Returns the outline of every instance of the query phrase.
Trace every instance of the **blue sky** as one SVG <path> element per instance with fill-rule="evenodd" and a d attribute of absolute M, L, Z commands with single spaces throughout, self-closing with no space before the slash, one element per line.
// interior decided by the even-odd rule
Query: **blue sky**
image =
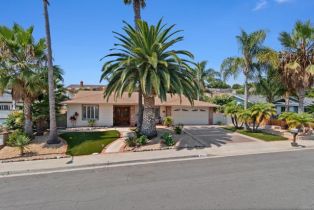
<path fill-rule="evenodd" d="M 314 23 L 314 0 L 221 0 L 217 1 L 211 0 L 147 0 L 147 6 L 142 13 L 142 18 L 151 23 L 156 23 L 161 17 L 168 24 L 177 24 L 177 29 L 182 29 L 185 40 L 176 46 L 177 48 L 189 50 L 195 55 L 195 61 L 208 60 L 208 66 L 218 70 L 223 59 L 229 56 L 237 56 L 239 52 L 235 38 L 241 28 L 249 32 L 259 29 L 264 29 L 268 32 L 265 44 L 279 50 L 278 34 L 282 31 L 291 31 L 296 20 L 310 20 Z M 113 37 L 112 31 L 121 31 L 122 19 L 133 24 L 133 10 L 131 6 L 125 6 L 122 0 L 50 0 L 50 18 L 52 34 L 54 63 L 61 66 L 65 72 L 64 78 L 66 85 L 76 83 L 83 79 L 85 84 L 98 84 L 102 63 L 99 59 L 107 54 L 115 41 Z M 1 6 L 0 25 L 12 26 L 14 22 L 26 27 L 35 25 L 35 38 L 45 37 L 42 4 L 42 0 L 1 0 Z M 235 80 L 230 79 L 229 83 L 242 82 L 244 78 L 240 77 Z"/>

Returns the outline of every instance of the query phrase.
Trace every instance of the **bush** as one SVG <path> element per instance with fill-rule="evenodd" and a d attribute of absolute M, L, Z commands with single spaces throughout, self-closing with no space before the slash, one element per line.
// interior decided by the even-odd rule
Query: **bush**
<path fill-rule="evenodd" d="M 173 139 L 172 135 L 169 133 L 164 133 L 161 138 L 164 140 L 163 143 L 168 146 L 172 146 L 175 145 L 175 141 Z"/>
<path fill-rule="evenodd" d="M 15 111 L 11 113 L 10 113 L 4 123 L 8 130 L 16 130 L 20 129 L 21 130 L 23 129 L 24 121 L 24 117 L 22 112 L 20 111 Z"/>
<path fill-rule="evenodd" d="M 132 136 L 128 137 L 125 141 L 128 147 L 133 147 L 137 146 L 137 138 L 135 136 Z"/>
<path fill-rule="evenodd" d="M 126 141 L 127 146 L 132 147 L 140 146 L 145 145 L 146 145 L 148 141 L 147 136 L 143 135 L 142 135 L 138 137 L 136 136 L 132 136 L 128 137 L 125 141 Z"/>
<path fill-rule="evenodd" d="M 31 141 L 29 137 L 21 131 L 19 130 L 17 130 L 15 131 L 9 135 L 9 137 L 7 143 L 9 146 L 18 147 L 22 156 L 24 154 L 24 150 L 30 142 Z"/>
<path fill-rule="evenodd" d="M 93 127 L 96 125 L 96 120 L 94 119 L 89 119 L 88 122 L 88 126 Z"/>
<path fill-rule="evenodd" d="M 146 145 L 148 140 L 147 141 L 147 136 L 143 135 L 138 138 L 137 139 L 137 143 L 139 146 L 144 145 Z"/>
<path fill-rule="evenodd" d="M 166 116 L 163 121 L 163 125 L 168 126 L 166 127 L 170 127 L 173 123 L 173 118 L 169 116 Z"/>
<path fill-rule="evenodd" d="M 183 124 L 179 124 L 174 126 L 174 130 L 176 134 L 181 134 L 184 126 Z"/>

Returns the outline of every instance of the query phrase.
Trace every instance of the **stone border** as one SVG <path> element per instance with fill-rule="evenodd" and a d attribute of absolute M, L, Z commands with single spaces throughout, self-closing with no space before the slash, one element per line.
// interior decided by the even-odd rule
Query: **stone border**
<path fill-rule="evenodd" d="M 31 159 L 27 159 L 27 157 L 20 157 L 21 159 L 14 158 L 10 159 L 8 159 L 0 160 L 0 163 L 9 163 L 16 162 L 33 161 L 41 160 L 58 159 L 67 158 L 71 158 L 72 156 L 64 154 L 45 154 L 47 155 L 36 156 L 32 156 L 28 157 Z M 48 157 L 46 156 L 50 156 L 48 155 L 54 155 L 56 156 Z M 35 158 L 32 158 L 33 157 Z"/>

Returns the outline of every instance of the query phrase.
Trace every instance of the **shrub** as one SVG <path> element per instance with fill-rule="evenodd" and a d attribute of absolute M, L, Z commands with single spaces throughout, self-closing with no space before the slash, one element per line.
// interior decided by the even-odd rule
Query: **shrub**
<path fill-rule="evenodd" d="M 138 138 L 137 139 L 137 145 L 141 146 L 142 145 L 146 145 L 147 143 L 147 136 L 143 135 Z"/>
<path fill-rule="evenodd" d="M 136 136 L 132 136 L 128 137 L 125 141 L 126 141 L 127 146 L 132 147 L 140 146 L 145 145 L 146 145 L 148 141 L 147 136 L 143 135 L 142 135 L 138 137 Z"/>
<path fill-rule="evenodd" d="M 174 126 L 174 130 L 176 134 L 181 134 L 184 126 L 183 124 L 179 124 Z"/>
<path fill-rule="evenodd" d="M 173 118 L 169 116 L 166 116 L 163 121 L 163 125 L 168 126 L 166 127 L 170 127 L 173 123 Z"/>
<path fill-rule="evenodd" d="M 20 154 L 22 155 L 24 154 L 24 150 L 30 142 L 30 138 L 25 134 L 21 131 L 19 130 L 17 130 L 15 131 L 9 135 L 9 137 L 7 143 L 9 146 L 18 147 L 20 150 Z"/>
<path fill-rule="evenodd" d="M 128 147 L 133 147 L 137 146 L 137 138 L 135 136 L 132 136 L 128 137 L 125 141 Z"/>
<path fill-rule="evenodd" d="M 163 143 L 168 146 L 172 146 L 175 145 L 175 141 L 173 139 L 172 135 L 169 133 L 165 133 L 162 135 Z"/>
<path fill-rule="evenodd" d="M 15 111 L 11 113 L 10 113 L 4 123 L 5 125 L 8 129 L 9 130 L 16 130 L 21 129 L 21 130 L 23 129 L 24 119 L 23 113 L 20 111 Z"/>
<path fill-rule="evenodd" d="M 94 119 L 89 119 L 88 122 L 88 126 L 93 127 L 96 125 L 96 120 Z"/>

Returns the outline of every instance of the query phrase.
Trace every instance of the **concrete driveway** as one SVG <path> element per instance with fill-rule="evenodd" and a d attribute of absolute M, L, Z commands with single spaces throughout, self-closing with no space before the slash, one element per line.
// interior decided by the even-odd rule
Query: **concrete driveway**
<path fill-rule="evenodd" d="M 255 141 L 248 137 L 243 136 L 236 133 L 229 132 L 226 130 L 218 126 L 185 126 L 184 131 L 189 135 L 193 138 L 192 139 L 202 146 L 205 147 L 210 147 L 214 145 L 218 147 L 231 143 L 240 143 L 251 142 Z"/>

